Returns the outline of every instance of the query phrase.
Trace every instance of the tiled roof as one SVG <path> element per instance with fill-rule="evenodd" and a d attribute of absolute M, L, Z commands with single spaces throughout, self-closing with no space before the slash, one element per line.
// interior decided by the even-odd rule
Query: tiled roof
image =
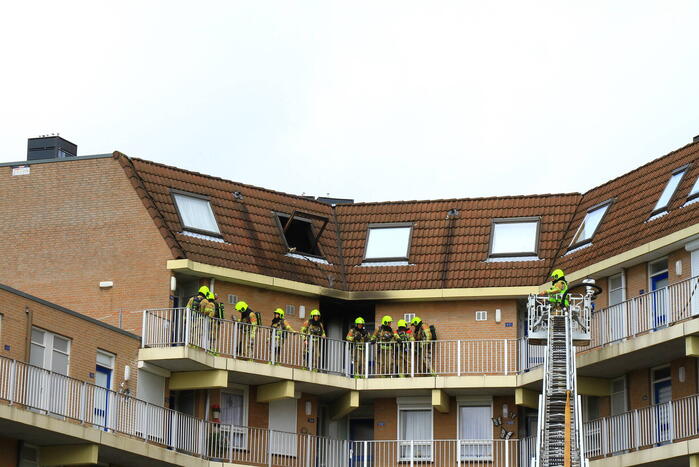
<path fill-rule="evenodd" d="M 575 270 L 628 250 L 697 223 L 699 219 L 699 203 L 684 205 L 691 189 L 699 174 L 699 144 L 690 144 L 665 156 L 650 162 L 631 172 L 593 189 L 584 194 L 573 220 L 570 228 L 564 237 L 559 254 L 564 255 L 559 264 L 566 270 Z M 614 200 L 592 240 L 591 245 L 574 250 L 566 254 L 573 238 L 588 209 L 609 199 Z M 690 164 L 667 208 L 667 213 L 650 220 L 651 213 L 674 170 L 687 164 Z"/>
<path fill-rule="evenodd" d="M 362 203 L 332 206 L 302 197 L 233 182 L 156 163 L 115 154 L 176 257 L 191 259 L 198 262 L 323 286 L 355 291 L 538 285 L 545 282 L 553 265 L 574 270 L 696 223 L 699 216 L 699 203 L 682 206 L 699 172 L 698 163 L 691 164 L 669 206 L 667 214 L 648 222 L 649 215 L 674 169 L 697 160 L 699 145 L 693 143 L 581 195 L 577 193 L 445 200 Z M 524 261 L 493 261 L 488 259 L 493 218 L 526 217 L 540 217 L 539 259 Z M 290 213 L 295 210 L 328 218 L 327 227 L 320 239 L 320 247 L 329 264 L 288 255 L 273 212 Z M 410 222 L 413 227 L 408 265 L 362 265 L 369 223 Z M 213 241 L 184 234 L 170 190 L 179 190 L 208 196 L 224 241 Z M 573 236 L 589 208 L 611 198 L 615 199 L 589 246 L 566 254 Z M 460 214 L 449 221 L 446 212 L 456 208 Z M 243 200 L 234 199 L 233 192 L 242 192 Z M 322 222 L 313 220 L 317 232 Z"/>

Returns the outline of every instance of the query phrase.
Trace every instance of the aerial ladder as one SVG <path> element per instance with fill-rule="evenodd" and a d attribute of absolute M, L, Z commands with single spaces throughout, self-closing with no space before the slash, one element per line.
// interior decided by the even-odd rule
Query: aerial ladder
<path fill-rule="evenodd" d="M 530 467 L 589 467 L 589 460 L 584 457 L 584 436 L 582 428 L 581 399 L 577 393 L 576 360 L 575 346 L 587 346 L 590 342 L 591 313 L 594 299 L 602 290 L 591 279 L 586 279 L 582 284 L 585 288 L 585 294 L 563 293 L 555 302 L 548 297 L 531 294 L 528 298 L 528 342 L 533 345 L 545 345 L 543 387 L 542 393 L 539 397 L 539 409 L 535 451 Z"/>

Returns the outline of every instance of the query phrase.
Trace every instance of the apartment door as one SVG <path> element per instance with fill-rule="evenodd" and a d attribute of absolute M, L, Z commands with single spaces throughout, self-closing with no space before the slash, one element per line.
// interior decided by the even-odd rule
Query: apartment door
<path fill-rule="evenodd" d="M 669 403 L 672 398 L 672 391 L 671 366 L 663 367 L 652 370 L 652 391 L 654 408 L 656 444 L 664 444 L 670 442 L 672 427 L 671 407 Z"/>
<path fill-rule="evenodd" d="M 627 330 L 627 305 L 624 301 L 625 297 L 624 274 L 621 273 L 616 275 L 609 277 L 608 284 L 608 301 L 609 305 L 607 312 L 608 325 L 601 328 L 608 329 L 609 335 L 609 341 L 612 342 L 627 337 L 629 334 Z"/>
<path fill-rule="evenodd" d="M 668 264 L 667 259 L 663 259 L 649 264 L 649 268 L 652 312 L 652 324 L 653 328 L 659 328 L 667 325 L 669 321 L 669 311 L 667 305 L 667 287 L 669 283 Z"/>
<path fill-rule="evenodd" d="M 370 442 L 366 443 L 362 443 L 362 441 L 374 440 L 374 419 L 350 419 L 349 424 L 349 432 L 352 451 L 352 461 L 351 465 L 362 466 L 373 466 L 372 448 L 373 444 Z"/>
<path fill-rule="evenodd" d="M 139 368 L 138 373 L 137 398 L 150 404 L 139 409 L 139 432 L 142 434 L 147 431 L 147 435 L 149 439 L 158 440 L 162 440 L 165 435 L 164 428 L 168 423 L 166 418 L 170 415 L 157 407 L 163 407 L 165 388 L 165 378 Z"/>
<path fill-rule="evenodd" d="M 34 366 L 29 368 L 26 378 L 27 403 L 31 408 L 45 411 L 51 414 L 62 415 L 66 414 L 68 391 L 69 386 L 67 377 L 69 365 L 70 340 L 65 338 L 37 328 L 32 328 L 30 355 L 30 364 Z"/>
<path fill-rule="evenodd" d="M 698 283 L 699 279 L 699 249 L 691 252 L 691 275 L 694 279 L 690 283 L 691 290 L 694 292 L 692 296 L 692 315 L 699 315 L 699 287 Z"/>

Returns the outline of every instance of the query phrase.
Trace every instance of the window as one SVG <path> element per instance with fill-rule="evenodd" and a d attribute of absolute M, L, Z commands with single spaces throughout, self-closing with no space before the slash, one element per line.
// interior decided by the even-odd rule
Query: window
<path fill-rule="evenodd" d="M 599 396 L 583 396 L 583 422 L 591 421 L 600 418 L 600 411 Z"/>
<path fill-rule="evenodd" d="M 411 237 L 412 225 L 408 224 L 373 224 L 369 226 L 364 259 L 370 261 L 399 261 L 408 259 Z"/>
<path fill-rule="evenodd" d="M 507 219 L 493 219 L 490 250 L 490 257 L 496 257 L 536 256 L 537 252 L 539 224 L 539 218 L 509 218 Z"/>
<path fill-rule="evenodd" d="M 70 340 L 52 333 L 36 328 L 32 328 L 31 346 L 30 355 L 30 364 L 64 375 L 68 375 L 70 345 Z"/>
<path fill-rule="evenodd" d="M 623 273 L 619 273 L 619 274 L 609 277 L 609 287 L 608 285 L 609 293 L 609 306 L 613 306 L 623 302 L 624 300 L 624 282 Z"/>
<path fill-rule="evenodd" d="M 686 166 L 674 170 L 654 208 L 652 214 L 654 214 L 665 211 L 673 196 L 687 168 Z"/>
<path fill-rule="evenodd" d="M 412 443 L 400 443 L 400 461 L 421 460 L 431 460 L 432 456 L 432 433 L 433 423 L 431 406 L 423 406 L 410 404 L 406 406 L 399 405 L 399 429 L 398 438 L 402 441 L 412 441 Z"/>
<path fill-rule="evenodd" d="M 201 232 L 220 236 L 220 231 L 208 198 L 202 196 L 191 194 L 187 194 L 173 191 L 172 193 L 182 225 L 183 230 L 190 230 L 196 232 Z"/>
<path fill-rule="evenodd" d="M 571 247 L 578 246 L 591 241 L 602 221 L 612 202 L 611 199 L 601 204 L 595 205 L 588 210 L 571 243 Z"/>
<path fill-rule="evenodd" d="M 296 312 L 296 308 L 295 305 L 286 305 L 285 310 L 285 316 L 294 316 Z"/>
<path fill-rule="evenodd" d="M 462 461 L 487 461 L 492 459 L 492 428 L 491 416 L 492 410 L 490 406 L 459 406 L 459 426 L 460 452 L 460 457 Z"/>
<path fill-rule="evenodd" d="M 277 399 L 269 402 L 269 413 L 268 426 L 270 430 L 275 430 L 270 435 L 270 453 L 289 456 L 296 456 L 297 444 L 298 443 L 296 434 L 297 426 L 297 399 Z"/>
<path fill-rule="evenodd" d="M 413 319 L 417 315 L 414 313 L 405 313 L 403 318 L 407 323 L 411 323 Z"/>
<path fill-rule="evenodd" d="M 698 177 L 693 186 L 688 196 L 688 200 L 698 198 L 699 196 L 699 177 Z"/>
<path fill-rule="evenodd" d="M 476 311 L 475 316 L 476 321 L 487 321 L 487 311 Z"/>
<path fill-rule="evenodd" d="M 222 424 L 231 426 L 221 427 L 223 432 L 227 432 L 233 447 L 243 449 L 247 447 L 247 431 L 244 427 L 247 425 L 248 415 L 248 394 L 247 389 L 231 389 L 221 390 L 221 402 L 220 407 L 221 411 L 220 418 Z"/>
<path fill-rule="evenodd" d="M 234 294 L 228 294 L 228 303 L 234 305 L 238 302 L 238 296 Z"/>
<path fill-rule="evenodd" d="M 626 380 L 624 376 L 619 378 L 615 379 L 611 382 L 611 416 L 618 415 L 627 411 L 626 392 Z"/>
<path fill-rule="evenodd" d="M 320 257 L 323 256 L 318 244 L 318 241 L 328 222 L 327 218 L 305 214 L 303 215 L 325 221 L 318 234 L 314 233 L 311 219 L 297 215 L 294 211 L 291 216 L 279 213 L 276 215 L 281 233 L 286 245 L 287 249 L 292 252 Z"/>

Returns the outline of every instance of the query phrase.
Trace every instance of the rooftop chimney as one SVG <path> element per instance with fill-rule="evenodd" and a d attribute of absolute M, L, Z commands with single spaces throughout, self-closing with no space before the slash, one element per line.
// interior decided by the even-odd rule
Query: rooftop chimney
<path fill-rule="evenodd" d="M 76 145 L 57 135 L 47 135 L 28 139 L 27 158 L 28 161 L 73 157 L 77 157 L 77 145 Z"/>

